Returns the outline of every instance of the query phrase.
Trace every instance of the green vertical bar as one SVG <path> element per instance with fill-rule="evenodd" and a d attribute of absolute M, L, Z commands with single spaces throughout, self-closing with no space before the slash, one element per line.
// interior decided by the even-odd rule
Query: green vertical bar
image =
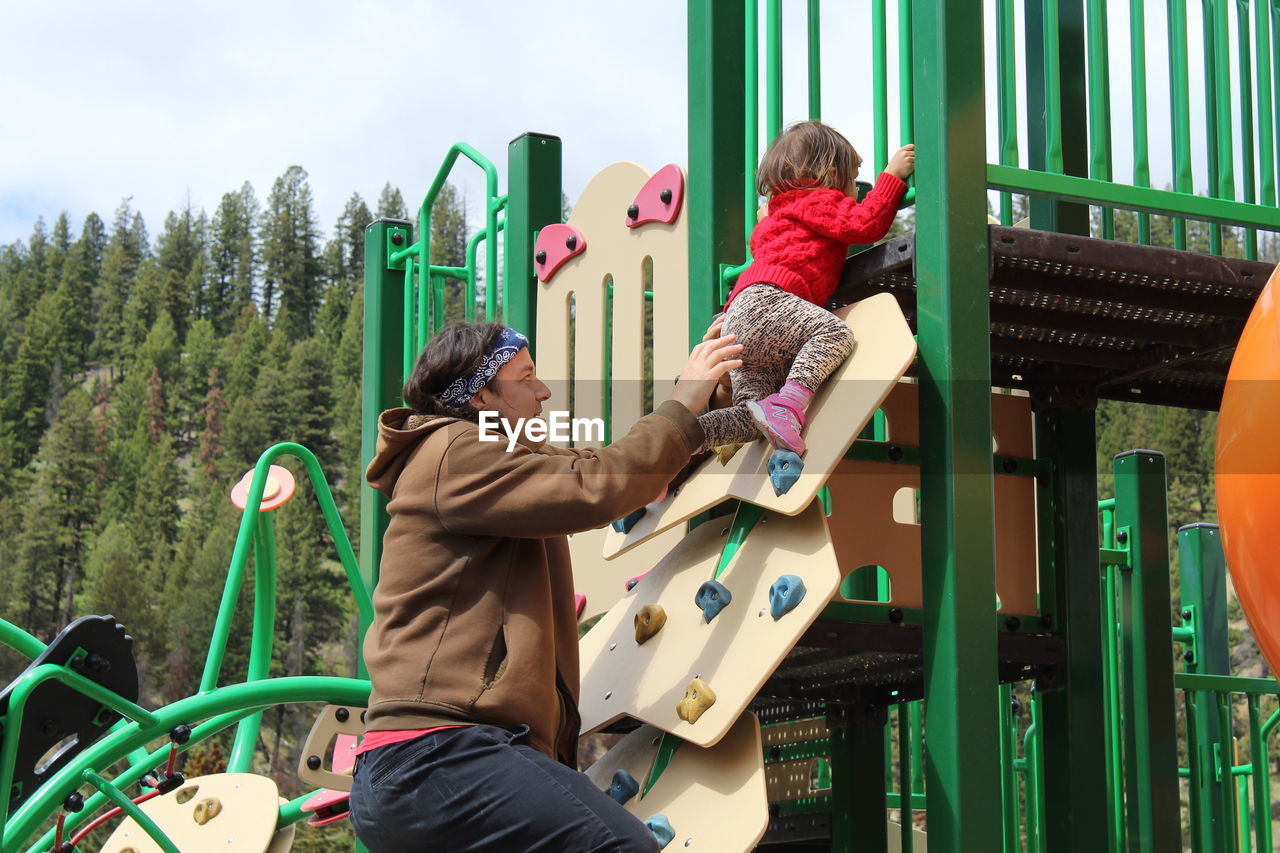
<path fill-rule="evenodd" d="M 1014 762 L 1017 756 L 1016 749 L 1017 719 L 1012 712 L 1012 686 L 1007 684 L 1001 684 L 998 691 L 1000 738 L 1001 792 L 1002 812 L 1002 852 L 1007 853 L 1018 853 L 1020 847 L 1018 817 L 1018 781 Z"/>
<path fill-rule="evenodd" d="M 1131 95 L 1133 107 L 1134 185 L 1141 187 L 1151 187 L 1150 176 L 1146 78 L 1146 27 L 1144 7 L 1145 0 L 1130 0 Z M 1138 215 L 1139 242 L 1144 245 L 1151 244 L 1150 215 L 1144 212 Z"/>
<path fill-rule="evenodd" d="M 770 144 L 781 133 L 783 120 L 783 51 L 782 34 L 783 22 L 781 6 L 781 0 L 766 0 L 766 42 L 767 46 L 766 71 L 767 134 Z"/>
<path fill-rule="evenodd" d="M 899 59 L 899 95 L 900 133 L 899 146 L 914 142 L 914 82 L 912 52 L 912 0 L 899 0 L 898 15 Z"/>
<path fill-rule="evenodd" d="M 808 40 L 807 49 L 808 71 L 808 106 L 809 118 L 816 121 L 821 119 L 821 23 L 820 0 L 808 0 L 807 17 L 807 32 Z"/>
<path fill-rule="evenodd" d="M 1224 849 L 1233 853 L 1239 849 L 1237 834 L 1236 809 L 1236 796 L 1233 772 L 1234 752 L 1231 712 L 1228 692 L 1215 692 L 1212 697 L 1216 704 L 1218 713 L 1219 729 L 1218 733 L 1219 747 L 1218 755 L 1220 803 L 1224 818 L 1221 826 Z"/>
<path fill-rule="evenodd" d="M 745 84 L 744 89 L 744 178 L 743 207 L 744 239 L 748 245 L 757 220 L 756 213 L 759 206 L 759 198 L 756 188 L 759 122 L 758 63 L 759 48 L 758 35 L 758 0 L 745 0 L 744 41 Z"/>
<path fill-rule="evenodd" d="M 914 815 L 912 805 L 912 781 L 913 767 L 909 703 L 899 703 L 896 708 L 898 727 L 898 744 L 899 766 L 898 786 L 900 809 L 900 848 L 903 853 L 914 853 Z"/>
<path fill-rule="evenodd" d="M 536 302 L 537 286 L 534 262 L 534 242 L 537 231 L 548 224 L 560 223 L 562 216 L 562 145 L 559 137 L 526 132 L 512 140 L 508 147 L 508 200 L 504 238 L 505 266 L 502 301 L 504 323 L 529 336 L 531 354 L 536 355 Z"/>
<path fill-rule="evenodd" d="M 1036 414 L 1037 457 L 1048 461 L 1052 468 L 1046 503 L 1051 507 L 1050 548 L 1042 572 L 1051 573 L 1053 597 L 1041 596 L 1041 610 L 1066 642 L 1066 659 L 1060 667 L 1060 688 L 1036 693 L 1041 709 L 1041 740 L 1045 762 L 1044 788 L 1046 849 L 1053 851 L 1106 850 L 1109 832 L 1107 787 L 1099 783 L 1106 778 L 1103 627 L 1100 594 L 1096 508 L 1097 482 L 1094 413 L 1090 410 L 1056 407 Z"/>
<path fill-rule="evenodd" d="M 1237 0 L 1238 85 L 1240 98 L 1242 167 L 1241 182 L 1242 201 L 1251 204 L 1255 203 L 1255 155 L 1254 142 L 1253 73 L 1251 57 L 1252 39 L 1248 0 Z M 1246 259 L 1257 260 L 1257 229 L 1247 228 L 1245 232 Z"/>
<path fill-rule="evenodd" d="M 872 14 L 872 49 L 874 157 L 874 171 L 877 176 L 887 166 L 888 156 L 888 118 L 887 105 L 889 96 L 887 89 L 887 35 L 886 0 L 872 0 L 871 8 Z"/>
<path fill-rule="evenodd" d="M 1272 97 L 1271 31 L 1267 0 L 1255 0 L 1255 10 L 1257 102 L 1256 119 L 1258 123 L 1260 178 L 1260 202 L 1265 205 L 1274 206 L 1276 202 L 1274 143 L 1275 139 L 1271 116 L 1274 109 Z"/>
<path fill-rule="evenodd" d="M 1220 132 L 1218 115 L 1221 109 L 1218 88 L 1219 79 L 1216 65 L 1227 60 L 1216 51 L 1217 8 L 1219 0 L 1202 0 L 1202 24 L 1205 86 L 1206 150 L 1208 189 L 1210 197 L 1220 197 L 1220 177 L 1219 156 Z M 1210 249 L 1213 254 L 1221 254 L 1221 225 L 1209 225 L 1210 237 Z"/>
<path fill-rule="evenodd" d="M 1130 592 L 1126 608 L 1130 629 L 1124 637 L 1125 659 L 1133 663 L 1126 676 L 1129 687 L 1125 699 L 1126 747 L 1126 789 L 1129 843 L 1142 851 L 1168 851 L 1180 844 L 1177 750 L 1173 701 L 1173 669 L 1169 652 L 1171 607 L 1167 531 L 1167 487 L 1163 454 L 1137 449 L 1116 455 L 1113 464 L 1116 499 L 1117 537 L 1123 532 L 1131 556 L 1125 583 Z"/>
<path fill-rule="evenodd" d="M 1029 167 L 1034 170 L 1086 176 L 1088 168 L 1087 124 L 1084 19 L 1082 0 L 1024 0 L 1026 39 L 1028 148 Z M 1088 235 L 1090 226 L 1088 205 L 1063 202 L 1032 196 L 1030 200 L 1031 226 L 1039 230 Z"/>
<path fill-rule="evenodd" d="M 1016 28 L 1014 16 L 1014 0 L 999 0 L 997 11 L 998 127 L 1000 141 L 1000 164 L 1010 166 L 1019 166 L 1017 133 L 1018 117 L 1016 70 Z M 1012 196 L 1010 192 L 1001 192 L 1001 224 L 1013 225 Z"/>
<path fill-rule="evenodd" d="M 985 175 L 985 100 L 982 62 L 974 62 L 974 47 L 983 41 L 983 13 L 974 4 L 957 0 L 915 0 L 914 74 L 919 102 L 931 106 L 918 117 L 916 261 L 921 412 L 921 451 L 924 673 L 929 735 L 926 765 L 928 783 L 930 849 L 944 853 L 998 849 L 1001 836 L 999 808 L 998 719 L 991 701 L 997 683 L 995 621 L 993 487 L 991 467 L 990 366 Z"/>
<path fill-rule="evenodd" d="M 1117 608 L 1119 581 L 1119 567 L 1107 564 L 1104 574 L 1103 586 L 1104 678 L 1106 708 L 1106 780 L 1111 834 L 1119 841 L 1114 849 L 1124 849 L 1126 834 L 1124 816 L 1122 699 L 1118 617 Z"/>
<path fill-rule="evenodd" d="M 745 112 L 743 90 L 744 68 L 744 18 L 741 6 L 711 0 L 690 0 L 688 7 L 688 135 L 689 191 L 687 205 L 689 220 L 689 345 L 699 342 L 712 316 L 719 307 L 718 286 L 720 263 L 740 263 L 747 250 L 740 223 L 744 220 L 743 199 L 742 134 Z"/>
<path fill-rule="evenodd" d="M 1231 101 L 1230 41 L 1228 7 L 1229 0 L 1210 0 L 1214 10 L 1214 44 L 1216 84 L 1216 92 L 1220 100 L 1217 114 L 1219 193 L 1221 198 L 1235 199 L 1232 115 Z"/>
<path fill-rule="evenodd" d="M 1191 193 L 1193 186 L 1190 133 L 1189 81 L 1189 63 L 1186 6 L 1186 0 L 1168 0 L 1167 16 L 1170 64 L 1170 113 L 1172 153 L 1174 170 L 1174 188 L 1177 192 Z M 1174 219 L 1174 246 L 1178 249 L 1185 249 L 1187 232 L 1185 219 Z"/>
<path fill-rule="evenodd" d="M 1271 89 L 1273 98 L 1280 99 L 1280 0 L 1257 0 L 1259 7 L 1268 7 L 1270 23 L 1270 47 Z M 1273 118 L 1272 132 L 1277 160 L 1277 177 L 1280 178 L 1280 110 L 1274 100 L 1267 104 L 1265 109 L 1259 112 L 1264 119 L 1269 113 Z"/>
<path fill-rule="evenodd" d="M 1186 672 L 1219 675 L 1230 675 L 1230 651 L 1228 638 L 1226 568 L 1218 525 L 1201 523 L 1183 526 L 1177 533 L 1182 610 L 1194 616 L 1196 633 L 1192 659 L 1186 663 Z M 1225 814 L 1216 781 L 1203 773 L 1188 780 L 1196 794 L 1196 804 L 1201 809 L 1192 828 L 1200 850 L 1221 852 L 1225 821 L 1232 818 Z M 1195 690 L 1187 700 L 1195 706 L 1197 758 L 1199 768 L 1214 767 L 1214 748 L 1218 741 L 1220 726 L 1218 704 L 1213 694 Z"/>
<path fill-rule="evenodd" d="M 1251 693 L 1248 697 L 1248 709 L 1250 725 L 1250 744 L 1254 801 L 1253 805 L 1255 829 L 1258 851 L 1273 850 L 1271 818 L 1270 777 L 1270 768 L 1265 737 L 1261 734 L 1260 705 L 1260 697 Z"/>
<path fill-rule="evenodd" d="M 361 471 L 372 461 L 377 441 L 377 420 L 380 412 L 401 403 L 403 338 L 404 300 L 404 273 L 388 266 L 389 251 L 409 243 L 412 225 L 405 220 L 377 219 L 365 229 L 365 241 L 363 357 L 361 395 L 362 413 Z M 386 498 L 366 483 L 361 484 L 359 560 L 362 577 L 370 591 L 376 586 L 382 549 L 382 537 L 387 523 Z M 367 677 L 362 657 L 357 658 L 360 678 Z M 362 639 L 368 627 L 362 618 L 358 636 Z M 397 234 L 402 243 L 394 243 Z"/>
<path fill-rule="evenodd" d="M 884 709 L 874 712 L 880 724 L 869 720 L 854 722 L 843 721 L 831 728 L 832 773 L 831 812 L 831 851 L 883 850 L 887 847 L 886 795 L 884 774 L 871 768 L 882 768 L 885 758 Z"/>
<path fill-rule="evenodd" d="M 1107 181 L 1111 180 L 1110 82 L 1109 75 L 1107 16 L 1105 0 L 1088 0 L 1087 10 L 1088 108 L 1089 114 L 1090 178 Z M 1114 236 L 1114 211 L 1109 208 L 1102 208 L 1102 237 L 1111 240 Z"/>

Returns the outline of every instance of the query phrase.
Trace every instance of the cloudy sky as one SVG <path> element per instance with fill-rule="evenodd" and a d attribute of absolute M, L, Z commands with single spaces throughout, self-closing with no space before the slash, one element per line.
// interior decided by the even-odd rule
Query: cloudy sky
<path fill-rule="evenodd" d="M 506 143 L 525 130 L 557 134 L 564 140 L 565 188 L 572 199 L 595 171 L 616 160 L 633 160 L 653 170 L 669 162 L 686 163 L 685 0 L 558 0 L 554 2 L 401 0 L 318 0 L 308 3 L 273 0 L 189 0 L 181 3 L 0 0 L 0 244 L 27 237 L 38 214 L 50 222 L 65 209 L 76 229 L 90 210 L 107 219 L 127 195 L 156 235 L 166 212 L 189 203 L 212 213 L 221 195 L 248 180 L 264 200 L 275 178 L 293 163 L 308 170 L 320 224 L 328 231 L 353 190 L 372 203 L 387 180 L 400 188 L 412 206 L 419 202 L 449 145 L 463 139 L 490 156 L 504 174 Z M 823 8 L 824 115 L 867 153 L 871 148 L 868 1 L 828 1 Z M 787 2 L 787 62 L 792 79 L 803 78 L 803 3 Z M 1113 0 L 1113 81 L 1127 81 L 1127 3 Z M 479 170 L 459 166 L 455 180 L 472 200 L 484 191 Z M 1150 64 L 1163 67 L 1163 16 L 1153 9 Z M 804 96 L 796 87 L 787 90 L 786 119 L 803 118 Z M 1114 85 L 1112 107 L 1117 118 L 1129 115 L 1127 86 Z M 1167 100 L 1167 84 L 1153 75 L 1153 123 Z M 1126 132 L 1118 130 L 1117 178 L 1126 178 Z M 898 143 L 896 103 L 890 110 L 891 143 Z M 890 44 L 890 81 L 896 80 L 896 47 Z M 892 27 L 897 3 L 887 3 Z"/>

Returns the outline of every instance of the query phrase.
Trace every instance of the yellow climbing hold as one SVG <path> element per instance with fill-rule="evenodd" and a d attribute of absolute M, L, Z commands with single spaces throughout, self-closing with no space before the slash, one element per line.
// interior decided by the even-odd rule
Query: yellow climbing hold
<path fill-rule="evenodd" d="M 689 684 L 686 689 L 684 698 L 678 702 L 676 707 L 677 715 L 683 720 L 691 724 L 696 723 L 703 713 L 715 703 L 716 699 L 715 694 L 706 682 L 699 678 L 694 678 Z"/>
<path fill-rule="evenodd" d="M 648 604 L 641 607 L 634 617 L 635 637 L 637 644 L 642 644 L 658 633 L 664 625 L 666 620 L 665 610 L 661 605 L 653 604 Z"/>
<path fill-rule="evenodd" d="M 200 801 L 196 806 L 193 813 L 193 818 L 197 824 L 203 825 L 218 815 L 222 811 L 222 806 L 219 799 L 213 797 L 209 797 Z"/>

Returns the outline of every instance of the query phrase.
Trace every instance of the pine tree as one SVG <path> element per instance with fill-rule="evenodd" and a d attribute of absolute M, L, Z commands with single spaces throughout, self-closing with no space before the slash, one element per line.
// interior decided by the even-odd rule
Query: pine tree
<path fill-rule="evenodd" d="M 149 242 L 141 215 L 132 211 L 129 198 L 116 211 L 112 234 L 107 244 L 103 259 L 102 270 L 94 297 L 97 313 L 94 319 L 94 350 L 97 357 L 109 361 L 119 353 L 125 338 L 125 307 L 130 297 L 139 268 L 149 255 Z"/>
<path fill-rule="evenodd" d="M 388 181 L 384 186 L 379 196 L 376 209 L 376 218 L 409 219 L 409 212 L 399 188 L 394 188 Z"/>
<path fill-rule="evenodd" d="M 259 206 L 251 184 L 246 181 L 238 191 L 224 194 L 212 221 L 210 243 L 210 262 L 209 281 L 205 299 L 206 313 L 219 335 L 228 333 L 238 316 L 253 302 L 258 258 L 256 224 L 259 213 Z"/>
<path fill-rule="evenodd" d="M 316 323 L 317 334 L 334 343 L 338 340 L 357 285 L 363 280 L 364 230 L 372 220 L 372 216 L 358 193 L 351 196 L 335 226 L 335 236 L 326 246 L 325 254 L 329 280 Z"/>
<path fill-rule="evenodd" d="M 204 317 L 193 321 L 187 337 L 185 349 L 181 357 L 181 377 L 175 406 L 181 426 L 180 438 L 185 443 L 205 426 L 203 407 L 209 388 L 210 374 L 223 370 L 222 353 L 210 318 Z"/>
<path fill-rule="evenodd" d="M 47 426 L 52 419 L 50 409 L 56 409 L 63 393 L 62 380 L 63 367 L 69 360 L 62 337 L 62 320 L 68 309 L 61 291 L 49 291 L 42 296 L 29 316 L 18 346 L 16 356 L 5 372 L 5 395 L 0 404 L 0 430 L 4 431 L 6 447 L 12 452 L 11 463 L 19 467 L 24 466 L 34 454 Z"/>
<path fill-rule="evenodd" d="M 466 265 L 466 251 L 468 239 L 465 202 L 451 184 L 444 184 L 432 206 L 431 233 L 431 261 L 433 265 L 460 267 Z M 446 279 L 445 323 L 465 319 L 465 282 L 455 279 Z M 498 272 L 486 270 L 484 275 L 494 275 Z"/>
<path fill-rule="evenodd" d="M 298 340 L 311 335 L 321 295 L 321 262 L 318 252 L 318 238 L 312 206 L 312 197 L 305 170 L 298 166 L 291 166 L 274 183 L 263 218 L 262 230 L 263 250 L 263 314 L 291 340 Z M 284 315 L 280 318 L 274 317 L 278 309 Z"/>
<path fill-rule="evenodd" d="M 169 313 L 180 341 L 185 339 L 189 315 L 206 316 L 209 310 L 205 279 L 207 263 L 207 228 L 204 213 L 193 210 L 189 198 L 186 205 L 180 212 L 171 212 L 167 215 L 163 230 L 156 240 L 156 260 L 161 272 L 162 287 L 159 307 Z"/>

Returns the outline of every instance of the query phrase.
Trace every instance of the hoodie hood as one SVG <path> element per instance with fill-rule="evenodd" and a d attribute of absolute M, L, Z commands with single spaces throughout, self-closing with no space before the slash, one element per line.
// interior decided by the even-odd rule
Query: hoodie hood
<path fill-rule="evenodd" d="M 425 437 L 452 424 L 462 422 L 457 418 L 419 414 L 410 408 L 397 408 L 385 411 L 379 416 L 377 442 L 374 456 L 366 470 L 366 479 L 372 487 L 387 496 L 391 496 L 396 482 L 410 454 Z"/>

